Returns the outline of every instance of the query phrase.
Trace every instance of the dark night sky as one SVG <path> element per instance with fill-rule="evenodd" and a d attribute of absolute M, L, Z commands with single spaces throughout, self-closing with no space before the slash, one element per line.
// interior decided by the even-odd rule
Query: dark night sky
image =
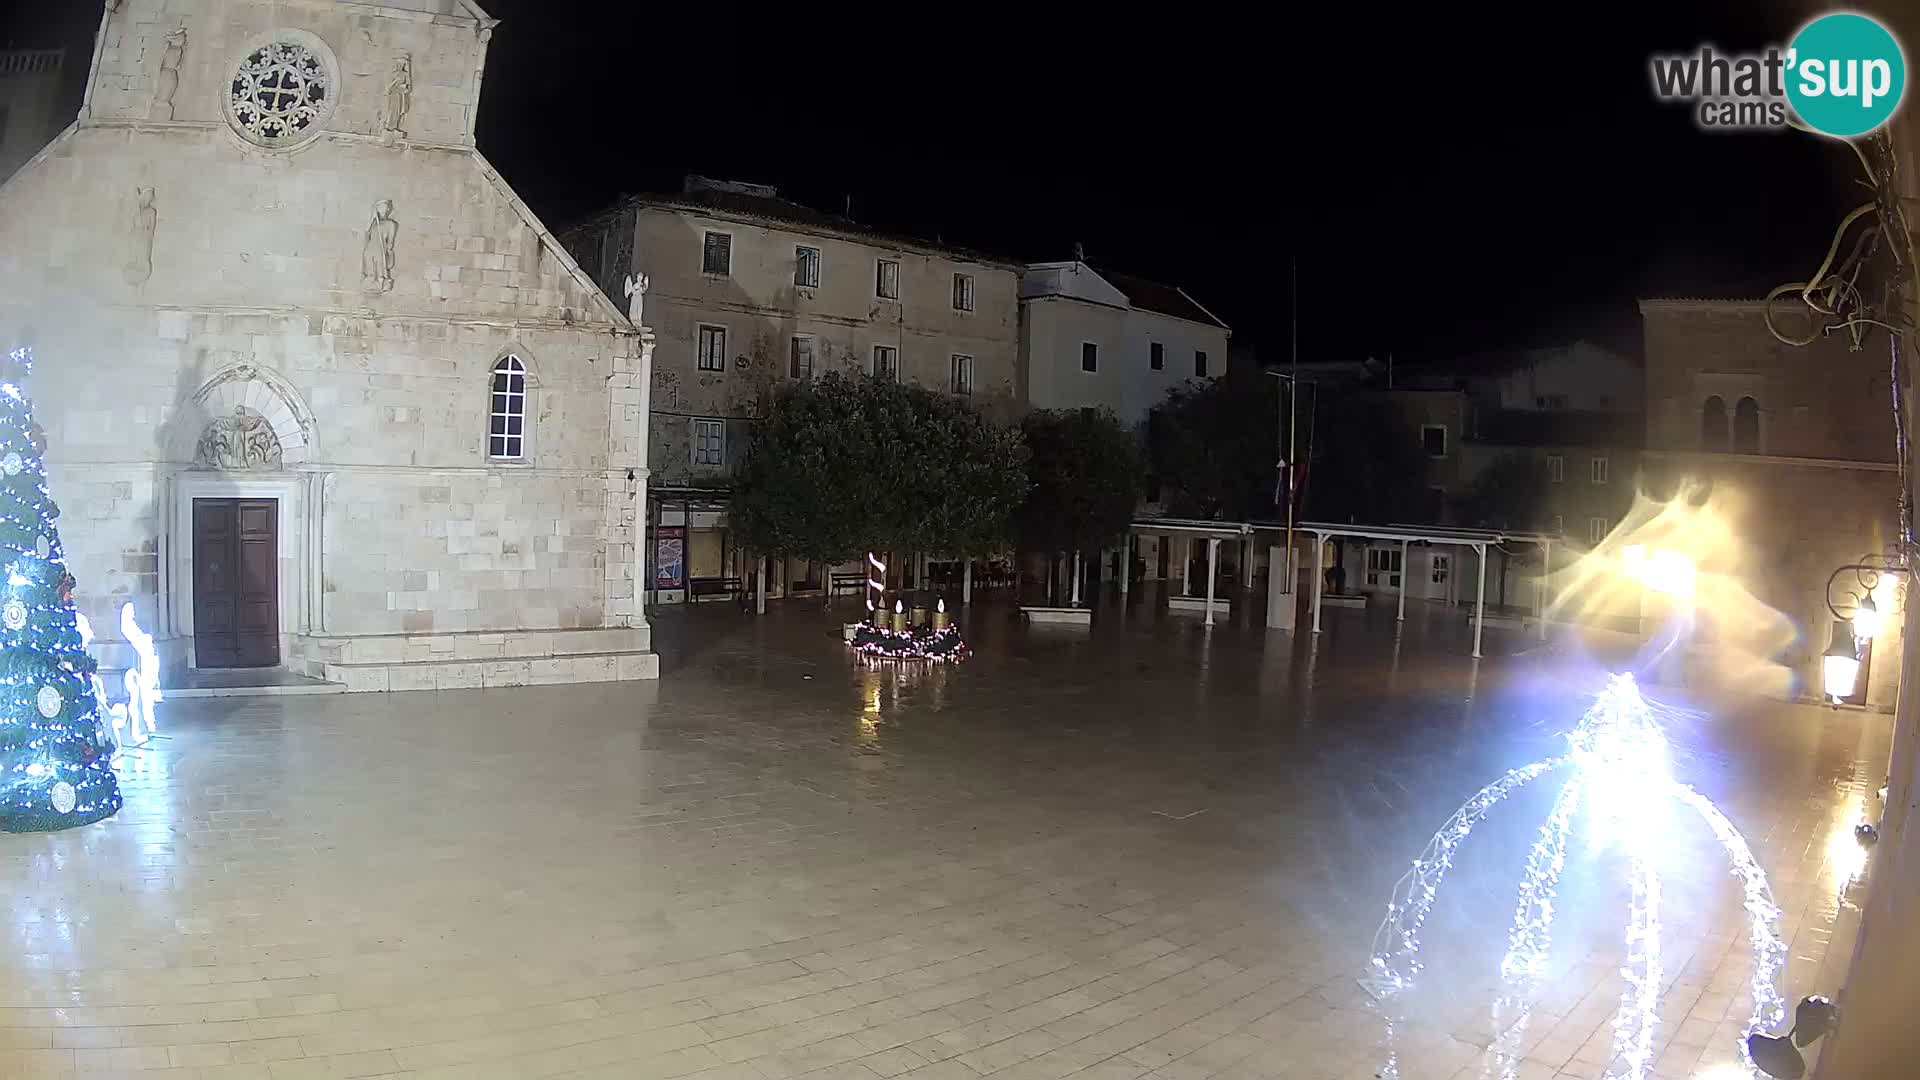
<path fill-rule="evenodd" d="M 1274 363 L 1287 353 L 1289 259 L 1300 263 L 1302 359 L 1339 359 L 1394 352 L 1404 360 L 1586 335 L 1634 346 L 1633 297 L 1661 293 L 1751 293 L 1812 269 L 1846 198 L 1844 149 L 1798 134 L 1706 135 L 1680 109 L 1652 102 L 1644 64 L 1650 50 L 1686 51 L 1706 40 L 1734 50 L 1785 39 L 1801 19 L 1740 0 L 1591 7 L 1580 25 L 1474 15 L 1423 25 L 1390 25 L 1387 6 L 1345 5 L 1237 26 L 1208 11 L 1184 25 L 1159 8 L 1153 22 L 1059 23 L 1033 9 L 973 10 L 958 29 L 922 17 L 826 15 L 784 25 L 729 7 L 698 21 L 627 0 L 480 0 L 502 23 L 492 40 L 479 129 L 480 146 L 550 225 L 562 225 L 626 192 L 675 189 L 686 171 L 775 184 L 787 195 L 883 227 L 1027 259 L 1068 258 L 1079 240 L 1093 260 L 1186 286 Z M 100 2 L 27 0 L 46 9 L 0 32 L 24 47 L 66 31 L 84 56 Z"/>

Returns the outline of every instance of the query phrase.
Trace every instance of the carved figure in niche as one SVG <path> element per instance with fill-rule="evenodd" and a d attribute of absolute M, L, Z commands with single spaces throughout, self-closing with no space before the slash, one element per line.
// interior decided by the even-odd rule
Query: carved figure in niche
<path fill-rule="evenodd" d="M 282 449 L 277 435 L 265 418 L 242 407 L 237 407 L 231 416 L 214 418 L 202 434 L 196 449 L 196 460 L 201 464 L 224 470 L 276 469 L 282 464 Z"/>
<path fill-rule="evenodd" d="M 381 199 L 374 204 L 374 213 L 369 225 L 363 247 L 363 288 L 369 293 L 384 294 L 393 287 L 394 249 L 398 226 L 391 216 L 393 207 L 391 200 Z"/>
<path fill-rule="evenodd" d="M 643 319 L 644 296 L 651 281 L 644 273 L 636 276 L 630 275 L 624 279 L 623 290 L 629 301 L 629 320 L 636 327 L 644 326 Z"/>
<path fill-rule="evenodd" d="M 174 97 L 178 89 L 181 67 L 188 36 L 185 26 L 179 26 L 167 34 L 149 113 L 149 119 L 174 120 Z"/>
<path fill-rule="evenodd" d="M 136 287 L 150 278 L 152 250 L 157 223 L 157 213 L 154 205 L 155 189 L 149 186 L 136 188 L 136 202 L 130 219 L 127 243 L 127 259 L 123 269 L 125 280 Z"/>
<path fill-rule="evenodd" d="M 380 113 L 380 123 L 383 134 L 390 140 L 397 137 L 404 137 L 406 133 L 400 126 L 410 107 L 411 93 L 413 86 L 413 76 L 410 53 L 401 52 L 395 60 L 392 72 L 386 87 L 384 98 Z"/>

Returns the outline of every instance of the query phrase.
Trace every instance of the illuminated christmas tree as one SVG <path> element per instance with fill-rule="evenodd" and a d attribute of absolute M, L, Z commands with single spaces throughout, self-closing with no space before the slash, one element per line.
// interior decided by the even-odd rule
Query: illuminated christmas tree
<path fill-rule="evenodd" d="M 67 572 L 55 520 L 59 511 L 47 491 L 43 462 L 45 443 L 24 390 L 32 360 L 30 351 L 18 348 L 0 360 L 0 570 L 6 578 L 0 589 L 0 829 L 17 832 L 57 830 L 95 822 L 116 813 L 122 801 L 110 760 L 110 733 L 92 689 L 94 662 L 83 646 L 70 593 L 75 582 Z"/>

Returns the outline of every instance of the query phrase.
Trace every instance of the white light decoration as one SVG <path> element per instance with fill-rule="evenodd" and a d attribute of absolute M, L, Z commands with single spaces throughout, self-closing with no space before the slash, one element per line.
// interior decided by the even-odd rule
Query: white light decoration
<path fill-rule="evenodd" d="M 143 743 L 155 733 L 154 706 L 164 699 L 160 687 L 160 667 L 153 646 L 153 638 L 139 627 L 135 615 L 134 605 L 129 601 L 121 608 L 121 626 L 123 633 L 138 655 L 138 665 L 126 671 L 123 682 L 129 698 L 123 710 L 127 727 L 126 742 L 136 745 Z M 115 706 L 115 733 L 118 738 L 121 724 L 120 707 Z"/>
<path fill-rule="evenodd" d="M 22 471 L 24 464 L 20 455 L 16 452 L 9 451 L 0 461 L 0 469 L 10 476 L 17 475 Z"/>
<path fill-rule="evenodd" d="M 1375 938 L 1364 987 L 1384 1009 L 1386 1062 L 1377 1075 L 1388 1080 L 1401 1077 L 1395 1033 L 1405 1020 L 1397 1000 L 1413 986 L 1420 971 L 1420 931 L 1459 848 L 1477 824 L 1509 794 L 1552 770 L 1571 765 L 1573 771 L 1539 832 L 1521 877 L 1507 951 L 1499 966 L 1504 991 L 1494 1004 L 1495 1039 L 1487 1051 L 1482 1075 L 1515 1080 L 1526 1045 L 1525 1028 L 1548 963 L 1555 893 L 1564 864 L 1572 814 L 1579 805 L 1629 857 L 1632 898 L 1628 916 L 1622 994 L 1614 1019 L 1609 1080 L 1647 1080 L 1654 1058 L 1663 967 L 1659 945 L 1661 884 L 1657 867 L 1671 825 L 1664 819 L 1677 807 L 1695 812 L 1716 836 L 1742 886 L 1748 921 L 1751 1015 L 1739 1044 L 1742 1061 L 1750 1063 L 1745 1035 L 1779 1026 L 1786 1009 L 1774 985 L 1785 961 L 1785 947 L 1776 930 L 1780 916 L 1765 876 L 1740 833 L 1710 799 L 1672 777 L 1668 747 L 1653 704 L 1643 699 L 1631 675 L 1614 675 L 1569 737 L 1570 753 L 1510 770 L 1464 803 L 1433 837 L 1397 886 Z"/>
<path fill-rule="evenodd" d="M 0 609 L 0 625 L 4 625 L 7 630 L 18 631 L 25 627 L 27 620 L 27 612 L 24 604 L 16 599 L 8 599 Z"/>
<path fill-rule="evenodd" d="M 51 719 L 59 715 L 64 705 L 64 699 L 57 688 L 47 685 L 41 687 L 36 696 L 36 707 L 43 717 Z"/>
<path fill-rule="evenodd" d="M 866 583 L 867 589 L 865 600 L 867 609 L 871 614 L 877 606 L 876 598 L 884 595 L 885 586 L 886 564 L 879 559 L 875 553 L 867 552 L 867 560 L 870 570 Z"/>
<path fill-rule="evenodd" d="M 63 814 L 71 814 L 77 804 L 77 793 L 72 784 L 64 781 L 54 783 L 50 790 L 50 803 L 55 812 Z"/>

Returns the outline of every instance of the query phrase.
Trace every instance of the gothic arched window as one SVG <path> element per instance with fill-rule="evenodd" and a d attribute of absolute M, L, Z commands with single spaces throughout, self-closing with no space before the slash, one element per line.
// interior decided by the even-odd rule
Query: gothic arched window
<path fill-rule="evenodd" d="M 517 356 L 509 354 L 500 359 L 493 368 L 489 425 L 488 456 L 496 460 L 515 461 L 525 458 L 527 398 L 526 368 Z"/>
<path fill-rule="evenodd" d="M 1760 444 L 1760 411 L 1757 403 L 1753 397 L 1742 397 L 1736 405 L 1732 427 L 1732 449 L 1739 453 L 1758 453 Z"/>
<path fill-rule="evenodd" d="M 1701 413 L 1701 449 L 1710 452 L 1725 452 L 1728 444 L 1728 416 L 1725 401 L 1716 395 L 1708 398 L 1703 405 Z"/>

